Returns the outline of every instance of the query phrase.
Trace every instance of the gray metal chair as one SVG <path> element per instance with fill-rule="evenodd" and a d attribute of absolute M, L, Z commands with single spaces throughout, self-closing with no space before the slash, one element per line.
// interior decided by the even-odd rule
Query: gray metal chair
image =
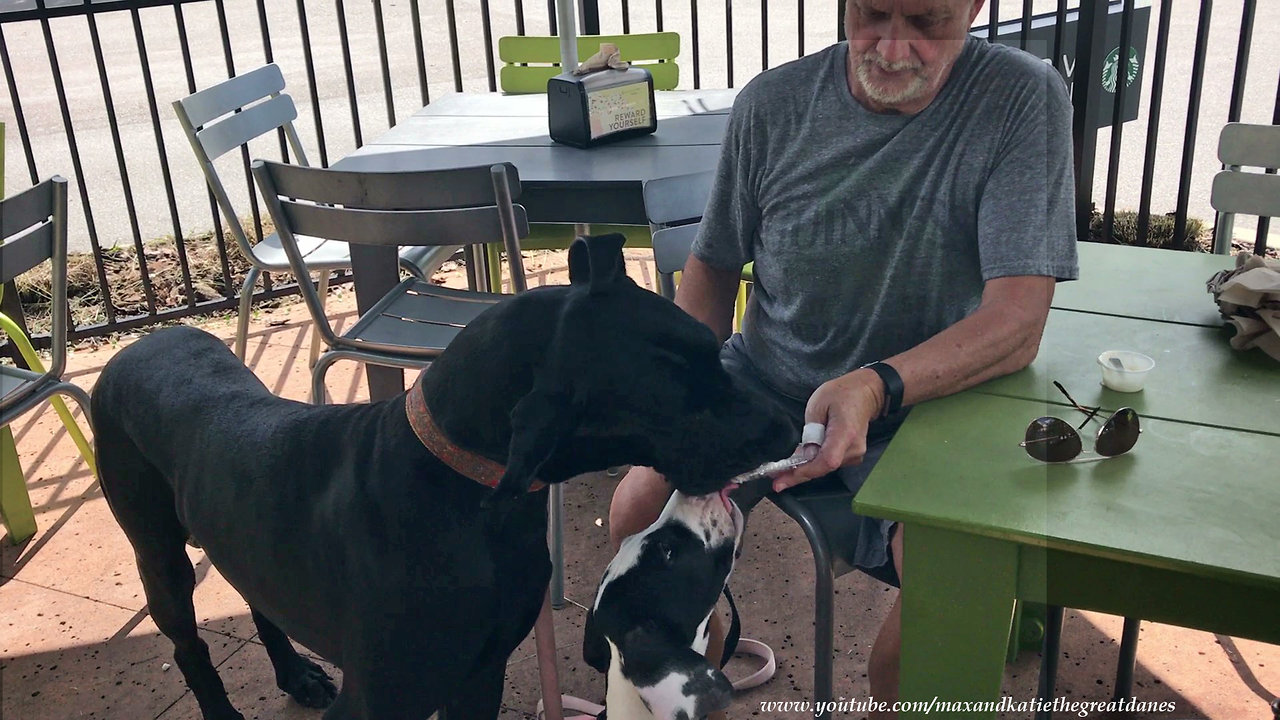
<path fill-rule="evenodd" d="M 798 524 L 809 542 L 815 565 L 814 614 L 814 702 L 824 702 L 833 699 L 834 631 L 834 580 L 853 570 L 851 552 L 848 558 L 839 551 L 844 548 L 852 550 L 856 543 L 856 529 L 851 522 L 853 495 L 837 477 L 829 477 L 815 480 L 780 493 L 771 493 L 766 497 Z M 673 273 L 681 270 L 699 226 L 695 223 L 655 230 L 653 237 L 655 261 L 660 280 L 673 285 Z"/>
<path fill-rule="evenodd" d="M 1219 214 L 1215 230 L 1214 253 L 1225 254 L 1230 252 L 1235 213 L 1280 218 L 1280 176 L 1244 171 L 1246 167 L 1258 169 L 1280 167 L 1280 125 L 1255 125 L 1229 122 L 1222 130 L 1219 138 L 1218 157 L 1226 167 L 1213 178 L 1210 201 Z"/>
<path fill-rule="evenodd" d="M 529 232 L 524 208 L 512 202 L 521 192 L 516 168 L 509 164 L 429 171 L 370 173 L 330 170 L 256 160 L 251 169 L 274 221 L 283 249 L 296 273 L 306 272 L 306 259 L 299 242 L 299 236 L 373 245 L 434 247 L 503 241 L 515 292 L 523 292 L 526 284 L 518 240 Z M 310 283 L 300 283 L 303 299 L 328 349 L 313 367 L 312 402 L 324 403 L 324 378 L 331 363 L 343 359 L 407 369 L 428 366 L 471 319 L 508 296 L 440 287 L 413 276 L 399 283 L 343 333 L 338 335 L 325 314 L 321 299 Z"/>
<path fill-rule="evenodd" d="M 214 164 L 224 154 L 274 130 L 282 130 L 297 165 L 308 165 L 305 153 L 293 123 L 298 114 L 291 97 L 284 93 L 285 84 L 279 66 L 269 64 L 217 84 L 174 102 L 173 108 L 203 172 L 208 185 L 242 254 L 252 265 L 241 288 L 235 354 L 243 360 L 245 356 L 250 308 L 254 286 L 262 272 L 292 272 L 290 263 L 276 233 L 270 234 L 255 245 L 251 243 Z M 350 252 L 345 242 L 298 235 L 297 240 L 307 273 L 294 276 L 304 285 L 312 272 L 319 274 L 320 298 L 326 297 L 329 272 L 351 268 Z M 400 251 L 400 265 L 412 274 L 425 278 L 423 268 L 428 250 L 420 247 L 407 247 Z M 317 335 L 313 334 L 310 361 L 314 367 L 320 348 Z"/>
<path fill-rule="evenodd" d="M 815 480 L 780 493 L 770 493 L 767 497 L 801 527 L 810 545 L 815 564 L 814 659 L 814 702 L 826 702 L 833 698 L 834 630 L 834 580 L 852 570 L 852 550 L 856 545 L 856 527 L 852 521 L 852 494 L 836 476 Z M 709 195 L 713 173 L 705 172 L 648 181 L 643 189 L 646 212 L 653 231 L 653 247 L 660 293 L 674 299 L 674 273 L 684 267 Z"/>
<path fill-rule="evenodd" d="M 67 180 L 56 176 L 26 191 L 0 202 L 0 284 L 6 283 L 47 261 L 51 261 L 51 361 L 44 373 L 0 365 L 0 427 L 4 427 L 45 400 L 59 394 L 74 397 L 91 426 L 89 397 L 83 389 L 61 379 L 66 366 L 66 349 L 68 326 L 67 273 Z M 20 473 L 5 471 L 0 492 L 0 510 L 13 542 L 20 542 L 34 534 L 36 527 L 28 495 Z"/>

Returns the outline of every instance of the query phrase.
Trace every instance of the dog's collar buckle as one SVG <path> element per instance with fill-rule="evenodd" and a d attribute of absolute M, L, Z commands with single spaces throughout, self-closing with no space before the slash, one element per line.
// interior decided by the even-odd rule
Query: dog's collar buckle
<path fill-rule="evenodd" d="M 456 472 L 490 488 L 496 488 L 505 472 L 505 466 L 495 461 L 463 448 L 450 441 L 432 419 L 422 388 L 421 375 L 406 397 L 405 409 L 408 422 L 415 434 L 426 449 Z M 529 491 L 540 490 L 544 485 L 536 480 Z"/>

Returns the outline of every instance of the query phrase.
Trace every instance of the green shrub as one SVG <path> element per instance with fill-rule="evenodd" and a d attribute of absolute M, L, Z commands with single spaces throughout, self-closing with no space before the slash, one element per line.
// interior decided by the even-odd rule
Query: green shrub
<path fill-rule="evenodd" d="M 1187 218 L 1184 237 L 1174 238 L 1175 217 L 1171 214 L 1149 216 L 1149 224 L 1148 235 L 1145 242 L 1139 242 L 1138 233 L 1138 212 L 1116 210 L 1110 239 L 1103 237 L 1104 225 L 1102 214 L 1095 209 L 1091 217 L 1090 228 L 1091 240 L 1095 242 L 1191 251 L 1200 251 L 1205 249 L 1206 226 L 1202 220 L 1192 217 Z"/>

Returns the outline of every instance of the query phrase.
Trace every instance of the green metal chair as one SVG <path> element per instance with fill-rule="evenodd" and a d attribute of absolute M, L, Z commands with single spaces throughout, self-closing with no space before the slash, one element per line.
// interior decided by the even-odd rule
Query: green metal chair
<path fill-rule="evenodd" d="M 506 93 L 521 94 L 545 93 L 548 80 L 561 72 L 559 40 L 558 36 L 505 36 L 498 41 L 499 58 L 505 63 L 499 74 L 500 89 Z M 679 85 L 679 66 L 675 60 L 680 50 L 680 36 L 675 31 L 617 35 L 582 35 L 577 38 L 579 58 L 586 58 L 596 53 L 603 42 L 618 46 L 622 59 L 651 72 L 656 90 L 673 90 Z M 574 225 L 541 223 L 531 225 L 530 236 L 521 241 L 521 248 L 527 250 L 566 249 L 578 233 Z M 646 226 L 617 225 L 595 225 L 590 228 L 591 234 L 620 233 L 626 237 L 625 247 L 651 247 L 650 232 Z M 491 243 L 487 251 L 491 287 L 496 291 L 501 285 L 500 246 Z"/>
<path fill-rule="evenodd" d="M 34 535 L 36 528 L 34 514 L 8 426 L 12 421 L 49 398 L 92 471 L 97 473 L 93 452 L 75 420 L 58 394 L 68 395 L 76 399 L 85 415 L 89 419 L 89 397 L 82 388 L 61 379 L 66 359 L 67 313 L 67 237 L 66 232 L 67 180 L 55 177 L 0 203 L 0 285 L 47 261 L 51 261 L 51 365 L 46 371 L 26 336 L 12 320 L 0 314 L 0 326 L 19 349 L 30 370 L 0 365 L 0 426 L 3 430 L 0 449 L 0 513 L 13 543 L 20 543 Z"/>

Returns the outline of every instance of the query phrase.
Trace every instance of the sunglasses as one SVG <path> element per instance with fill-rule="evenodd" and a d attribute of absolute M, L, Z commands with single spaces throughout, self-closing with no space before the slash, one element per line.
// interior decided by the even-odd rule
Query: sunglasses
<path fill-rule="evenodd" d="M 1039 417 L 1030 423 L 1025 432 L 1025 439 L 1020 444 L 1033 459 L 1051 463 L 1067 462 L 1077 458 L 1083 451 L 1081 436 L 1078 431 L 1091 421 L 1096 420 L 1100 407 L 1088 409 L 1078 404 L 1060 383 L 1054 381 L 1054 385 L 1076 409 L 1086 414 L 1085 419 L 1077 428 L 1059 418 L 1049 416 Z M 1103 458 L 1118 456 L 1131 450 L 1136 443 L 1141 432 L 1138 414 L 1131 408 L 1124 407 L 1118 410 L 1103 422 L 1095 437 L 1094 452 Z"/>

